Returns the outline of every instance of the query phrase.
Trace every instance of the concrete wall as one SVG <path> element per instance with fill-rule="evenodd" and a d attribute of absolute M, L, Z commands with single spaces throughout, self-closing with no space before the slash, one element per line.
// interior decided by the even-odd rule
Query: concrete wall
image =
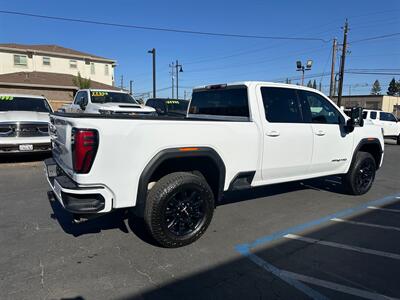
<path fill-rule="evenodd" d="M 28 87 L 30 88 L 16 87 L 0 87 L 0 93 L 8 94 L 18 94 L 37 95 L 41 95 L 48 99 L 53 109 L 56 110 L 64 104 L 71 103 L 73 99 L 74 91 L 72 90 L 54 89 L 36 88 Z"/>
<path fill-rule="evenodd" d="M 112 65 L 108 63 L 92 62 L 96 73 L 92 74 L 90 64 L 86 64 L 83 59 L 73 59 L 47 55 L 39 55 L 33 54 L 31 58 L 27 57 L 27 66 L 14 65 L 14 54 L 21 55 L 26 55 L 22 54 L 5 52 L 0 52 L 0 74 L 4 74 L 24 71 L 29 72 L 37 71 L 40 72 L 49 72 L 76 75 L 80 72 L 83 77 L 90 78 L 94 81 L 96 81 L 113 86 L 114 74 L 114 69 Z M 43 56 L 50 57 L 50 66 L 43 65 Z M 70 68 L 70 60 L 75 60 L 77 63 L 77 68 Z M 108 68 L 108 74 L 107 76 L 105 70 L 107 64 Z"/>

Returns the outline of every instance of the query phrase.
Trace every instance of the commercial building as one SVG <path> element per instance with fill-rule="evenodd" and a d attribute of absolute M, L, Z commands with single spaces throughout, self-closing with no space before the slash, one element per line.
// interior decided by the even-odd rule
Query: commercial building
<path fill-rule="evenodd" d="M 359 106 L 368 109 L 381 110 L 387 112 L 393 113 L 399 117 L 400 117 L 400 96 L 376 95 L 355 95 L 353 96 L 342 96 L 342 100 L 341 105 L 345 107 L 352 107 Z M 333 101 L 337 102 L 337 97 L 333 97 Z"/>

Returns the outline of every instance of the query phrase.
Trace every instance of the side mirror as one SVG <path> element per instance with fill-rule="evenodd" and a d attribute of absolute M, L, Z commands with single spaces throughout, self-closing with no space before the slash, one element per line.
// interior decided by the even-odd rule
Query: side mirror
<path fill-rule="evenodd" d="M 362 127 L 364 125 L 363 112 L 363 108 L 359 107 L 352 107 L 350 113 L 350 119 L 347 120 L 346 127 L 347 132 L 352 132 L 356 126 Z"/>

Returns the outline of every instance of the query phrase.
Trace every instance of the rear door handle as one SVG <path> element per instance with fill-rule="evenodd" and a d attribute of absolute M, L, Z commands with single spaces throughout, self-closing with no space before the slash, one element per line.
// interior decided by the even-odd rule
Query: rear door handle
<path fill-rule="evenodd" d="M 266 135 L 272 137 L 276 137 L 280 135 L 281 134 L 277 131 L 274 130 L 267 132 Z"/>
<path fill-rule="evenodd" d="M 322 130 L 318 130 L 315 134 L 318 136 L 324 136 L 325 134 L 326 133 Z"/>

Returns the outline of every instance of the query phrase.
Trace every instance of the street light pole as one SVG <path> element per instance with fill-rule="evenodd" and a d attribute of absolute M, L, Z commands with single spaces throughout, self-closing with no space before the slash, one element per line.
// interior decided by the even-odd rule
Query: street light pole
<path fill-rule="evenodd" d="M 179 64 L 178 60 L 176 60 L 175 69 L 176 67 L 176 99 L 179 99 L 179 72 L 183 72 L 182 65 Z"/>
<path fill-rule="evenodd" d="M 153 80 L 153 98 L 156 98 L 156 49 L 154 48 L 151 49 L 153 50 L 150 50 L 147 52 L 152 54 L 152 62 Z"/>
<path fill-rule="evenodd" d="M 130 80 L 130 95 L 134 94 L 133 93 L 133 86 L 132 88 L 133 84 L 133 80 Z"/>
<path fill-rule="evenodd" d="M 303 65 L 301 61 L 296 61 L 297 71 L 301 71 L 302 72 L 301 83 L 302 87 L 304 84 L 304 75 L 305 71 L 311 70 L 312 65 L 313 61 L 309 59 L 308 61 L 307 59 L 306 65 Z"/>

